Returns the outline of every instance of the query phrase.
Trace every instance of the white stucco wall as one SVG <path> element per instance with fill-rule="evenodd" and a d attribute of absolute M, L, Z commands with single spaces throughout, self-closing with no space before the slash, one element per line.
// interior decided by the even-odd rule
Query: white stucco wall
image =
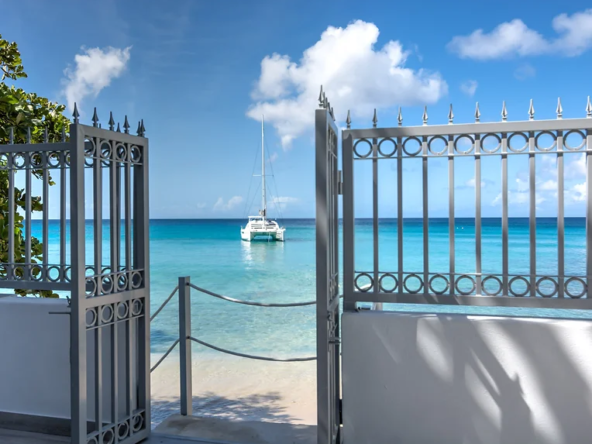
<path fill-rule="evenodd" d="M 458 444 L 575 444 L 592 442 L 592 321 L 449 315 L 430 315 L 381 312 L 344 313 L 342 324 L 343 348 L 343 412 L 345 444 L 417 444 L 421 443 Z"/>
<path fill-rule="evenodd" d="M 70 339 L 69 315 L 52 315 L 48 312 L 68 311 L 67 301 L 60 299 L 44 299 L 13 297 L 0 297 L 0 412 L 5 412 L 59 418 L 70 418 L 70 359 L 69 355 Z M 103 333 L 103 383 L 104 417 L 110 416 L 111 344 L 110 328 Z M 87 376 L 88 384 L 88 418 L 92 421 L 94 413 L 94 362 L 91 357 L 95 355 L 93 335 L 89 333 L 87 342 L 88 366 Z M 125 371 L 125 328 L 119 330 L 119 390 L 123 396 L 126 390 Z M 122 414 L 125 410 L 125 399 L 121 395 L 119 408 Z"/>

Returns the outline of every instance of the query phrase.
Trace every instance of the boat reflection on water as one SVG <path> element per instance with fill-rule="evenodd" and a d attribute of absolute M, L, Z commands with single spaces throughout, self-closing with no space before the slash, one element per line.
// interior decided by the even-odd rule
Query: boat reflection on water
<path fill-rule="evenodd" d="M 274 242 L 263 238 L 259 238 L 250 242 L 241 242 L 241 246 L 243 261 L 246 265 L 251 265 L 264 263 L 267 259 L 271 260 L 275 256 L 283 253 L 285 242 Z"/>

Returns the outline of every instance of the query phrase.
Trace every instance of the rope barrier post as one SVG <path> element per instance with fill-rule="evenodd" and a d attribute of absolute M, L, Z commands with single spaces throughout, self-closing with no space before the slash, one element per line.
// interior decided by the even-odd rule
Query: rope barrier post
<path fill-rule="evenodd" d="M 180 351 L 180 412 L 182 416 L 192 415 L 192 375 L 191 330 L 191 318 L 190 295 L 190 277 L 179 277 L 179 329 Z"/>

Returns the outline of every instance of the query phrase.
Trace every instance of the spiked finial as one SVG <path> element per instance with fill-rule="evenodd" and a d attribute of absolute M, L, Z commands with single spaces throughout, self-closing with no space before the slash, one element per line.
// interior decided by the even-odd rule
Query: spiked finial
<path fill-rule="evenodd" d="M 14 142 L 14 128 L 12 127 L 10 127 L 9 134 L 9 144 L 13 144 Z"/>
<path fill-rule="evenodd" d="M 320 92 L 318 100 L 319 102 L 319 106 L 322 108 L 324 104 L 324 96 L 323 87 L 321 84 L 320 91 Z"/>
<path fill-rule="evenodd" d="M 377 113 L 376 109 L 374 109 L 374 113 L 372 121 L 373 123 L 373 127 L 376 128 L 377 126 L 378 119 L 377 118 Z"/>
<path fill-rule="evenodd" d="M 587 103 L 586 111 L 587 113 L 587 118 L 592 118 L 592 104 L 590 100 L 590 96 L 588 96 Z"/>
<path fill-rule="evenodd" d="M 348 110 L 346 121 L 347 129 L 350 129 L 351 127 L 351 121 L 350 110 Z"/>
<path fill-rule="evenodd" d="M 451 103 L 450 105 L 448 117 L 449 124 L 453 124 L 454 115 L 453 112 L 453 107 Z"/>
<path fill-rule="evenodd" d="M 329 106 L 329 102 L 325 94 L 326 93 L 323 93 L 324 101 L 324 109 L 328 109 Z"/>
<path fill-rule="evenodd" d="M 26 143 L 29 144 L 31 143 L 31 131 L 30 127 L 27 127 Z"/>
<path fill-rule="evenodd" d="M 424 106 L 423 119 L 423 124 L 424 126 L 427 125 L 428 121 L 427 106 Z"/>
<path fill-rule="evenodd" d="M 124 126 L 123 124 L 125 134 L 129 134 L 129 130 L 130 126 L 128 122 L 127 116 L 126 114 L 124 121 Z"/>
<path fill-rule="evenodd" d="M 398 116 L 397 118 L 398 122 L 398 126 L 402 126 L 403 120 L 402 112 L 401 107 L 399 107 Z"/>
<path fill-rule="evenodd" d="M 137 130 L 137 135 L 140 136 L 141 136 L 141 123 L 139 120 L 137 129 L 136 132 Z"/>
<path fill-rule="evenodd" d="M 120 132 L 121 132 L 120 125 L 121 124 L 117 123 L 117 130 L 115 131 Z"/>
<path fill-rule="evenodd" d="M 47 128 L 44 128 L 44 143 L 49 143 L 49 139 L 48 130 Z"/>
<path fill-rule="evenodd" d="M 99 119 L 97 113 L 96 108 L 95 106 L 92 119 L 93 123 L 93 127 L 98 127 L 98 123 Z"/>
<path fill-rule="evenodd" d="M 114 113 L 110 112 L 110 118 L 108 123 L 109 125 L 109 130 L 112 131 L 114 130 L 114 126 L 115 122 L 113 118 L 113 114 Z"/>
<path fill-rule="evenodd" d="M 61 135 L 62 141 L 62 142 L 66 142 L 66 132 L 65 127 L 62 127 Z"/>
<path fill-rule="evenodd" d="M 534 100 L 530 99 L 530 104 L 528 114 L 529 112 L 529 120 L 534 120 L 534 116 L 535 112 L 533 105 L 533 101 Z"/>
<path fill-rule="evenodd" d="M 562 99 L 558 98 L 557 108 L 556 111 L 557 115 L 557 119 L 562 119 L 562 109 L 561 100 Z"/>
<path fill-rule="evenodd" d="M 79 122 L 79 113 L 78 111 L 76 102 L 75 101 L 73 114 L 74 120 L 74 124 L 78 124 Z"/>
<path fill-rule="evenodd" d="M 502 121 L 505 122 L 507 121 L 507 115 L 508 115 L 506 107 L 505 101 L 503 101 L 503 105 L 501 115 L 502 117 Z"/>
<path fill-rule="evenodd" d="M 478 123 L 480 122 L 480 113 L 479 104 L 480 103 L 476 102 L 475 117 L 475 122 Z"/>
<path fill-rule="evenodd" d="M 145 136 L 145 132 L 146 132 L 144 124 L 143 119 L 141 119 L 141 124 L 142 136 Z"/>

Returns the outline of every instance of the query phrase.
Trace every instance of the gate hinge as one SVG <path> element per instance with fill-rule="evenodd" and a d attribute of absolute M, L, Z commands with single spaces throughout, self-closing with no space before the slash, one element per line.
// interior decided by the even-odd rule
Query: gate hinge
<path fill-rule="evenodd" d="M 338 195 L 343 195 L 343 187 L 342 172 L 343 171 L 339 170 L 337 172 L 337 187 Z"/>

